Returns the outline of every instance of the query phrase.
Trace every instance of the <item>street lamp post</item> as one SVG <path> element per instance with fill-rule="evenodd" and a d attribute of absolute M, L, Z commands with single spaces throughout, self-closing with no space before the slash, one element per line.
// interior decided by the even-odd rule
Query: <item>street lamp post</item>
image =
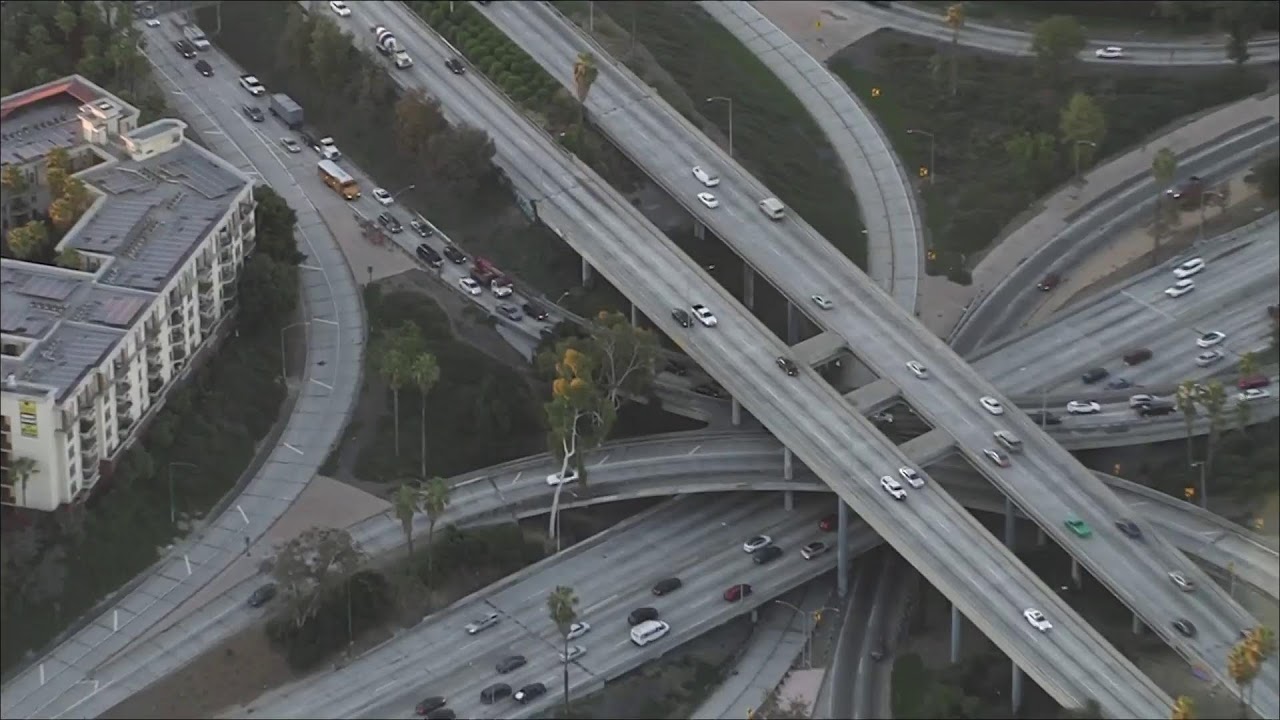
<path fill-rule="evenodd" d="M 789 602 L 775 598 L 774 602 L 789 608 L 801 616 L 804 637 L 802 649 L 802 662 L 806 668 L 812 668 L 812 649 L 811 644 L 813 632 L 823 611 L 839 612 L 838 608 L 824 606 L 810 613 L 802 610 Z"/>
<path fill-rule="evenodd" d="M 930 142 L 929 179 L 929 184 L 932 186 L 934 182 L 934 177 L 936 173 L 935 165 L 936 157 L 935 153 L 936 143 L 936 139 L 933 133 L 917 129 L 909 129 L 906 131 L 908 135 L 923 135 L 929 138 Z"/>
<path fill-rule="evenodd" d="M 416 188 L 416 184 L 409 184 L 392 194 L 391 197 L 393 201 L 406 191 L 412 190 Z"/>
<path fill-rule="evenodd" d="M 174 486 L 173 469 L 176 466 L 184 466 L 192 469 L 199 470 L 198 466 L 192 463 L 180 461 L 168 462 L 167 470 L 169 491 L 171 525 L 176 525 L 176 510 Z"/>
<path fill-rule="evenodd" d="M 713 96 L 706 99 L 707 104 L 717 101 L 722 101 L 728 104 L 728 136 L 729 146 L 728 150 L 731 158 L 734 156 L 733 145 L 733 102 L 731 98 L 723 96 Z"/>
<path fill-rule="evenodd" d="M 1075 176 L 1078 178 L 1080 174 L 1079 163 L 1079 147 L 1082 145 L 1088 145 L 1096 150 L 1098 146 L 1095 142 L 1084 140 L 1075 140 L 1074 143 L 1073 149 Z"/>
<path fill-rule="evenodd" d="M 287 383 L 286 348 L 285 343 L 285 332 L 292 328 L 302 326 L 309 326 L 309 321 L 300 321 L 282 327 L 280 331 L 281 355 L 281 374 L 282 382 Z"/>
<path fill-rule="evenodd" d="M 1198 468 L 1200 472 L 1200 503 L 1201 507 L 1207 509 L 1206 465 L 1205 461 L 1196 461 L 1191 463 L 1191 468 Z"/>

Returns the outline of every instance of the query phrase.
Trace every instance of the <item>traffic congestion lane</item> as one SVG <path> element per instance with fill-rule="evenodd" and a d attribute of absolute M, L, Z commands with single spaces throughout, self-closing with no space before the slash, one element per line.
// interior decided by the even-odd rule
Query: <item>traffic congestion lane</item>
<path fill-rule="evenodd" d="M 563 154 L 470 75 L 459 79 L 435 66 L 449 55 L 421 30 L 407 34 L 410 53 L 421 59 L 414 68 L 429 90 L 464 119 L 485 117 L 499 147 L 499 159 L 514 177 L 544 186 L 542 191 L 557 202 L 540 204 L 540 214 L 554 226 L 567 229 L 590 228 L 591 245 L 574 237 L 575 247 L 614 284 L 626 287 L 644 313 L 669 327 L 665 309 L 688 302 L 692 290 L 720 309 L 721 321 L 717 331 L 684 333 L 668 327 L 715 376 L 737 379 L 726 388 L 738 394 L 758 418 L 763 408 L 786 408 L 770 425 L 809 463 L 835 482 L 845 499 L 874 518 L 877 530 L 897 540 L 916 564 L 930 565 L 931 580 L 947 589 L 971 615 L 989 623 L 985 628 L 1041 682 L 1062 698 L 1106 697 L 1105 704 L 1142 715 L 1166 704 L 1164 695 L 1083 623 L 1073 623 L 1052 642 L 1028 642 L 1019 609 L 1007 615 L 984 610 L 992 603 L 1022 608 L 1031 597 L 1067 618 L 1073 613 L 943 492 L 906 513 L 875 484 L 880 473 L 866 462 L 902 464 L 896 449 L 853 415 L 831 388 L 807 373 L 778 392 L 773 355 L 764 355 L 779 344 L 722 289 L 716 287 L 628 204 L 592 181 L 576 179 L 581 171 Z M 964 556 L 937 558 L 933 546 L 945 546 L 938 554 L 954 551 L 954 542 L 930 542 L 938 537 L 973 537 Z M 419 22 L 398 6 L 366 5 L 370 12 L 384 12 L 402 28 Z M 1115 668 L 1127 666 L 1136 676 L 1117 686 Z M 1028 656 L 1048 652 L 1055 658 L 1043 663 Z M 1006 597 L 994 600 L 991 587 L 1001 588 Z M 1108 670 L 1100 671 L 1099 657 L 1109 657 Z M 641 242 L 647 247 L 642 257 L 633 250 Z M 471 107 L 478 102 L 486 107 L 481 113 Z M 566 174 L 576 186 L 564 187 Z M 506 138 L 524 136 L 514 144 Z M 1067 652 L 1060 645 L 1074 644 Z"/>

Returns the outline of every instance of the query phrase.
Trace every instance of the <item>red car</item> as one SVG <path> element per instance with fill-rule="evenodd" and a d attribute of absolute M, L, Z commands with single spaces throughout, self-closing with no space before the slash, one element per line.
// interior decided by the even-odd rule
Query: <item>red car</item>
<path fill-rule="evenodd" d="M 832 514 L 821 519 L 819 525 L 820 530 L 827 532 L 831 532 L 837 530 L 838 518 L 836 514 Z"/>
<path fill-rule="evenodd" d="M 1239 389 L 1244 390 L 1259 388 L 1265 387 L 1270 384 L 1270 378 L 1264 375 L 1254 375 L 1242 378 L 1238 382 Z"/>
<path fill-rule="evenodd" d="M 723 596 L 726 602 L 736 602 L 751 595 L 753 591 L 751 585 L 747 584 L 735 584 L 727 589 Z"/>

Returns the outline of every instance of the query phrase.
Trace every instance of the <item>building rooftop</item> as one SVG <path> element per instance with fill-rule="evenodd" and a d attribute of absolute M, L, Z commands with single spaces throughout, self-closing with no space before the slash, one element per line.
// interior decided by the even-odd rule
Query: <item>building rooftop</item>
<path fill-rule="evenodd" d="M 84 252 L 111 255 L 114 259 L 98 280 L 102 283 L 155 292 L 164 287 L 202 239 L 228 210 L 247 181 L 206 157 L 190 143 L 185 142 L 161 154 L 141 161 L 129 160 L 94 168 L 80 175 L 83 181 L 106 194 L 106 202 L 67 239 L 63 246 Z"/>
<path fill-rule="evenodd" d="M 101 88 L 77 76 L 40 85 L 6 97 L 0 103 L 0 162 L 7 164 L 25 163 L 42 157 L 54 148 L 68 148 L 85 143 L 77 114 L 79 107 L 107 96 Z"/>

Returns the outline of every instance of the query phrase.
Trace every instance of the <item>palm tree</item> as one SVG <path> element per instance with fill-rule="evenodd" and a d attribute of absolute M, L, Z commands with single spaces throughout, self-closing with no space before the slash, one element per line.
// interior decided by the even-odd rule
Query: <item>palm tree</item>
<path fill-rule="evenodd" d="M 1195 720 L 1194 707 L 1194 702 L 1189 696 L 1179 696 L 1175 701 L 1171 715 L 1171 720 Z"/>
<path fill-rule="evenodd" d="M 1193 424 L 1197 414 L 1196 403 L 1197 384 L 1189 380 L 1183 382 L 1178 386 L 1175 400 L 1177 409 L 1183 414 L 1185 423 L 1187 440 L 1187 456 L 1188 466 L 1193 465 Z"/>
<path fill-rule="evenodd" d="M 393 498 L 393 508 L 395 515 L 400 522 L 407 544 L 409 557 L 412 562 L 414 549 L 412 529 L 414 516 L 419 512 L 419 491 L 413 486 L 403 483 L 397 490 Z M 413 566 L 410 561 L 409 566 Z"/>
<path fill-rule="evenodd" d="M 1200 401 L 1208 417 L 1209 423 L 1209 430 L 1206 447 L 1205 468 L 1206 475 L 1212 472 L 1214 452 L 1221 433 L 1221 427 L 1226 400 L 1226 392 L 1220 382 L 1210 381 L 1206 385 Z"/>
<path fill-rule="evenodd" d="M 1178 164 L 1176 155 L 1168 148 L 1163 148 L 1157 152 L 1152 161 L 1151 173 L 1155 183 L 1156 198 L 1155 203 L 1155 215 L 1152 233 L 1153 240 L 1152 257 L 1152 264 L 1153 268 L 1159 261 L 1160 241 L 1165 229 L 1165 215 L 1168 211 L 1166 207 L 1167 201 L 1163 191 L 1168 187 L 1176 173 Z"/>
<path fill-rule="evenodd" d="M 22 505 L 26 507 L 26 496 L 27 486 L 30 479 L 38 470 L 38 466 L 35 460 L 29 457 L 19 456 L 12 460 L 10 467 L 10 473 L 13 475 L 20 490 L 20 500 Z"/>
<path fill-rule="evenodd" d="M 576 96 L 579 101 L 583 121 L 585 121 L 585 104 L 590 90 L 598 76 L 599 70 L 597 66 L 595 56 L 589 52 L 582 52 L 577 55 L 573 67 L 573 76 Z"/>
<path fill-rule="evenodd" d="M 417 388 L 420 394 L 420 419 L 421 455 L 420 478 L 425 480 L 426 476 L 427 447 L 426 436 L 426 419 L 427 395 L 439 379 L 440 371 L 435 357 L 428 353 L 422 353 L 413 358 L 408 364 L 406 370 L 408 378 Z"/>
<path fill-rule="evenodd" d="M 1233 646 L 1227 655 L 1227 668 L 1230 676 L 1237 686 L 1239 706 L 1241 717 L 1245 717 L 1247 702 L 1247 693 L 1252 683 L 1256 678 L 1261 666 L 1249 651 L 1246 645 L 1247 638 Z"/>
<path fill-rule="evenodd" d="M 410 360 L 405 354 L 394 336 L 389 336 L 384 339 L 381 351 L 377 356 L 377 369 L 386 381 L 393 394 L 394 435 L 394 451 L 397 458 L 399 457 L 399 392 L 408 379 Z"/>
<path fill-rule="evenodd" d="M 579 600 L 571 587 L 563 586 L 558 586 L 548 595 L 547 604 L 550 618 L 562 635 L 563 641 L 562 665 L 563 671 L 563 692 L 565 716 L 569 717 L 570 709 L 569 678 L 568 664 L 569 634 L 573 624 L 577 621 L 578 617 L 576 609 Z"/>
<path fill-rule="evenodd" d="M 1238 365 L 1239 379 L 1247 378 L 1257 373 L 1258 361 L 1256 354 L 1249 350 L 1241 355 Z M 1251 405 L 1247 402 L 1237 402 L 1235 406 L 1238 429 L 1243 435 L 1251 421 Z"/>
<path fill-rule="evenodd" d="M 965 9 L 963 3 L 956 3 L 948 6 L 946 13 L 946 24 L 951 28 L 951 38 L 952 46 L 950 62 L 950 89 L 953 97 L 957 94 L 958 82 L 958 43 L 959 35 L 965 24 Z"/>
<path fill-rule="evenodd" d="M 434 540 L 434 530 L 436 523 L 444 513 L 450 502 L 452 488 L 443 478 L 434 477 L 426 481 L 420 495 L 420 506 L 428 518 L 428 578 L 433 580 Z"/>

